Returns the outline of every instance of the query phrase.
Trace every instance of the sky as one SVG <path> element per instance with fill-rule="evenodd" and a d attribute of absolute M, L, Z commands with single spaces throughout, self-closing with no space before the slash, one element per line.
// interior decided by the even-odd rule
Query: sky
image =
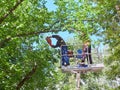
<path fill-rule="evenodd" d="M 56 11 L 54 10 L 58 7 L 56 5 L 55 7 L 53 0 L 47 0 L 46 7 L 47 7 L 49 11 Z"/>

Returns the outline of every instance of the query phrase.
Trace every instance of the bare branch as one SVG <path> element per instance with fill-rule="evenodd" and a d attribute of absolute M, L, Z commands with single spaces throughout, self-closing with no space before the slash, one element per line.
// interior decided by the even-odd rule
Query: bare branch
<path fill-rule="evenodd" d="M 35 72 L 37 68 L 37 66 L 36 61 L 31 71 L 25 75 L 25 76 L 18 84 L 16 88 L 16 90 L 20 90 L 20 89 L 24 84 L 26 81 L 30 79 Z"/>
<path fill-rule="evenodd" d="M 16 5 L 12 7 L 8 12 L 9 13 L 4 14 L 0 19 L 0 25 L 12 12 L 25 0 L 17 0 L 19 1 L 15 4 Z"/>

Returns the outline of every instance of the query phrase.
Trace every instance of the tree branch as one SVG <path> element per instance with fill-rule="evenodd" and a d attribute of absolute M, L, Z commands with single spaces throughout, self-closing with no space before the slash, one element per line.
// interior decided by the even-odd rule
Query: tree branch
<path fill-rule="evenodd" d="M 56 30 L 47 31 L 49 30 L 44 30 L 42 31 L 34 32 L 24 33 L 16 35 L 15 37 L 24 37 L 32 35 L 37 35 L 42 33 L 53 32 L 59 32 Z"/>
<path fill-rule="evenodd" d="M 0 25 L 12 12 L 25 0 L 17 0 L 19 1 L 15 4 L 16 5 L 12 7 L 8 12 L 9 13 L 4 14 L 0 19 Z"/>
<path fill-rule="evenodd" d="M 32 35 L 37 35 L 41 33 L 54 32 L 58 32 L 58 30 L 51 30 L 51 27 L 52 29 L 54 25 L 60 21 L 58 20 L 54 22 L 49 28 L 41 30 L 42 31 L 35 32 L 31 32 L 19 34 L 15 35 L 17 36 L 12 36 L 8 38 L 8 37 L 3 40 L 0 41 L 0 48 L 3 48 L 7 42 L 8 43 L 12 38 L 21 37 L 26 37 Z"/>
<path fill-rule="evenodd" d="M 36 32 L 32 32 L 26 33 L 18 34 L 15 36 L 13 37 L 24 37 L 32 35 L 37 35 L 41 33 L 54 32 L 59 32 L 56 30 L 51 30 L 55 24 L 59 22 L 59 20 L 55 21 L 50 27 L 49 25 L 49 28 L 41 30 L 41 31 Z"/>
<path fill-rule="evenodd" d="M 20 90 L 20 89 L 24 84 L 26 81 L 30 79 L 35 72 L 37 68 L 37 66 L 36 61 L 34 65 L 34 66 L 30 72 L 26 74 L 24 78 L 19 82 L 16 88 L 16 90 Z"/>
<path fill-rule="evenodd" d="M 54 30 L 48 31 L 47 29 L 45 30 L 40 31 L 36 32 L 32 32 L 26 33 L 18 34 L 15 36 L 14 36 L 7 38 L 3 39 L 5 40 L 0 41 L 0 48 L 4 48 L 4 47 L 6 44 L 7 43 L 13 38 L 19 37 L 17 38 L 22 37 L 26 37 L 32 35 L 38 35 L 42 33 L 53 32 L 58 32 L 58 30 Z M 59 29 L 59 31 L 60 31 L 60 30 Z"/>

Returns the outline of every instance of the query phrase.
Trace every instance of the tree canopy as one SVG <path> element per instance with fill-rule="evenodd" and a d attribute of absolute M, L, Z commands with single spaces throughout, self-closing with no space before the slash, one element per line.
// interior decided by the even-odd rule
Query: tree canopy
<path fill-rule="evenodd" d="M 71 88 L 74 89 L 74 87 L 64 86 L 64 84 L 69 81 L 68 79 L 71 75 L 66 74 L 62 74 L 62 73 L 58 67 L 59 67 L 60 56 L 57 49 L 53 49 L 49 47 L 45 40 L 45 33 L 57 33 L 61 31 L 67 31 L 70 33 L 75 33 L 78 39 L 79 40 L 83 41 L 87 39 L 91 39 L 92 34 L 100 37 L 99 42 L 103 42 L 109 46 L 109 51 L 107 52 L 111 55 L 109 57 L 104 59 L 104 63 L 106 66 L 104 72 L 100 75 L 106 77 L 111 80 L 115 80 L 116 78 L 120 78 L 120 54 L 119 56 L 120 50 L 120 4 L 120 0 L 52 0 L 54 5 L 55 5 L 57 9 L 49 11 L 47 4 L 50 0 L 12 0 L 8 2 L 7 0 L 2 0 L 0 3 L 0 61 L 0 90 L 30 90 L 38 89 L 43 90 L 43 89 L 56 90 L 57 84 L 61 85 L 61 90 L 67 90 Z M 93 86 L 89 83 L 85 84 L 92 87 L 85 88 L 85 90 L 91 90 L 94 88 L 100 89 L 99 86 L 102 87 L 102 86 L 96 84 Z M 94 78 L 99 75 L 95 74 L 87 74 L 84 78 L 90 80 Z M 119 89 L 119 86 L 114 89 Z M 102 88 L 107 88 L 105 86 Z"/>

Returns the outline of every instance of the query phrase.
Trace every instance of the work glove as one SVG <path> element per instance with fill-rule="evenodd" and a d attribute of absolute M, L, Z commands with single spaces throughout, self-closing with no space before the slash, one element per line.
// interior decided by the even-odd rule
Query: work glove
<path fill-rule="evenodd" d="M 51 37 L 46 37 L 46 40 L 49 45 L 52 46 L 52 42 L 50 38 Z"/>

